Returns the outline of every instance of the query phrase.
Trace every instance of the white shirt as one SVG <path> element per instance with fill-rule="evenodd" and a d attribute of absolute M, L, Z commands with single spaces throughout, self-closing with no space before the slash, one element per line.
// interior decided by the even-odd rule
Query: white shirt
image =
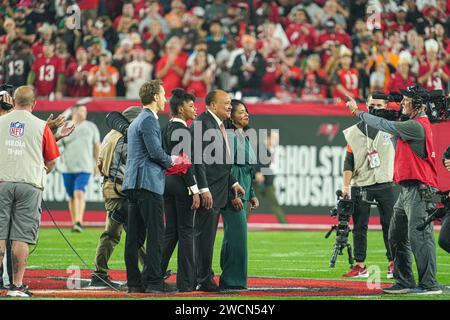
<path fill-rule="evenodd" d="M 194 194 L 196 194 L 200 192 L 198 188 L 197 184 L 193 184 L 195 185 L 188 187 L 189 195 Z M 187 126 L 187 122 L 182 119 L 175 117 L 174 117 L 170 120 L 173 122 L 177 122 L 182 123 L 186 128 Z"/>
<path fill-rule="evenodd" d="M 177 122 L 181 123 L 185 126 L 187 127 L 187 125 L 186 121 L 185 121 L 182 119 L 175 117 L 174 117 L 170 120 L 173 122 Z"/>
<path fill-rule="evenodd" d="M 208 109 L 207 111 L 211 114 L 218 125 L 220 127 L 223 123 L 221 119 L 216 116 L 213 112 Z M 209 188 L 203 188 L 201 189 L 200 190 L 201 195 L 202 193 L 209 192 Z M 232 187 L 239 185 L 239 183 L 237 182 L 233 184 Z"/>
<path fill-rule="evenodd" d="M 151 80 L 151 76 L 153 68 L 152 65 L 144 61 L 133 61 L 125 64 L 125 76 L 133 79 L 133 80 L 126 82 L 126 99 L 139 99 L 139 89 L 146 81 Z"/>
<path fill-rule="evenodd" d="M 157 120 L 159 119 L 159 118 L 156 112 L 152 110 L 149 108 L 147 108 L 148 110 L 152 112 Z"/>
<path fill-rule="evenodd" d="M 218 115 L 216 115 L 211 111 L 208 109 L 207 111 L 211 114 L 217 123 L 220 128 L 221 123 L 222 125 L 222 120 L 219 120 L 221 119 L 216 116 Z"/>

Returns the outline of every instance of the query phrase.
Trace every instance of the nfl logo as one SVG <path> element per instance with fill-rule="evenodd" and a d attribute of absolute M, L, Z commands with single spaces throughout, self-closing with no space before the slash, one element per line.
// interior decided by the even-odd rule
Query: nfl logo
<path fill-rule="evenodd" d="M 10 135 L 13 137 L 22 137 L 24 133 L 24 125 L 26 124 L 19 122 L 12 122 L 10 125 Z"/>

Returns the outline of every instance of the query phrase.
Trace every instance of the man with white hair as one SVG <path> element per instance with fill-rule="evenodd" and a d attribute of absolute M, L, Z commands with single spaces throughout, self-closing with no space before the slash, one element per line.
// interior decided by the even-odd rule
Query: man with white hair
<path fill-rule="evenodd" d="M 167 95 L 171 95 L 172 90 L 176 88 L 181 86 L 181 82 L 187 65 L 188 55 L 181 50 L 183 45 L 181 39 L 175 36 L 173 36 L 166 42 L 165 47 L 165 53 L 159 60 L 156 64 L 156 78 L 162 80 L 164 84 L 165 91 Z"/>
<path fill-rule="evenodd" d="M 445 63 L 445 61 L 441 60 L 438 55 L 439 51 L 439 45 L 437 41 L 433 39 L 425 40 L 426 61 L 419 66 L 418 77 L 418 82 L 422 85 L 428 90 L 438 90 L 445 89 L 446 85 L 445 84 L 449 81 L 450 73 L 450 68 Z"/>
<path fill-rule="evenodd" d="M 244 51 L 236 57 L 230 71 L 234 75 L 238 76 L 238 82 L 236 90 L 241 90 L 244 96 L 259 96 L 261 92 L 261 87 L 262 79 L 265 73 L 265 61 L 263 55 L 256 50 L 256 38 L 249 34 L 241 36 L 242 47 Z"/>

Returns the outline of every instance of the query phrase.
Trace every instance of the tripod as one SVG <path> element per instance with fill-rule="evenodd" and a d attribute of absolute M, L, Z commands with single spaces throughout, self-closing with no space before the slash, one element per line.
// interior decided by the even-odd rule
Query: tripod
<path fill-rule="evenodd" d="M 332 269 L 335 265 L 338 255 L 343 255 L 344 248 L 347 248 L 348 258 L 349 263 L 352 267 L 354 260 L 352 253 L 352 246 L 348 242 L 348 236 L 351 231 L 348 224 L 342 224 L 338 225 L 333 225 L 326 235 L 325 238 L 329 237 L 333 231 L 336 231 L 337 236 L 336 237 L 336 241 L 332 251 L 332 256 L 329 265 Z"/>

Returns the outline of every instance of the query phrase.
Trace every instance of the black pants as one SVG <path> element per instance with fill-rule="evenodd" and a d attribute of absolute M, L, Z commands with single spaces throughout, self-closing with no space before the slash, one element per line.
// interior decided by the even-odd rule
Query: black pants
<path fill-rule="evenodd" d="M 196 283 L 196 278 L 194 252 L 194 226 L 195 210 L 191 210 L 192 202 L 192 197 L 188 195 L 187 190 L 182 180 L 177 177 L 168 176 L 166 179 L 166 187 L 164 197 L 165 216 L 166 222 L 163 244 L 162 259 L 162 263 L 161 267 L 164 274 L 167 270 L 168 264 L 178 242 L 177 269 L 177 289 L 184 291 L 191 291 L 195 289 Z"/>
<path fill-rule="evenodd" d="M 442 220 L 442 224 L 438 242 L 440 247 L 448 253 L 450 253 L 450 213 L 449 214 L 448 212 Z"/>
<path fill-rule="evenodd" d="M 395 202 L 393 185 L 389 184 L 381 184 L 363 188 L 367 191 L 367 200 L 370 201 L 376 200 L 378 203 L 378 207 L 380 215 L 380 219 L 386 251 L 386 256 L 389 261 L 393 260 L 389 243 L 389 228 Z M 354 227 L 353 232 L 354 252 L 355 262 L 363 262 L 366 260 L 367 244 L 367 235 L 370 213 L 370 204 L 361 203 L 353 214 L 353 219 Z M 352 192 L 352 198 L 353 196 L 353 190 Z"/>
<path fill-rule="evenodd" d="M 197 275 L 197 284 L 202 284 L 206 285 L 214 283 L 213 277 L 214 275 L 212 268 L 213 252 L 215 239 L 219 220 L 219 208 L 215 208 L 208 210 L 201 208 L 196 212 L 195 223 L 195 251 Z"/>
<path fill-rule="evenodd" d="M 125 260 L 127 275 L 127 283 L 128 287 L 146 287 L 149 285 L 160 285 L 163 281 L 163 275 L 161 269 L 162 244 L 164 233 L 163 206 L 163 200 L 162 196 L 155 193 L 144 190 L 131 190 L 127 194 L 129 200 L 128 219 L 128 231 L 126 235 L 125 254 Z M 142 233 L 146 233 L 146 256 L 144 262 L 144 267 L 141 275 L 138 264 L 138 251 L 141 244 L 139 240 Z"/>

